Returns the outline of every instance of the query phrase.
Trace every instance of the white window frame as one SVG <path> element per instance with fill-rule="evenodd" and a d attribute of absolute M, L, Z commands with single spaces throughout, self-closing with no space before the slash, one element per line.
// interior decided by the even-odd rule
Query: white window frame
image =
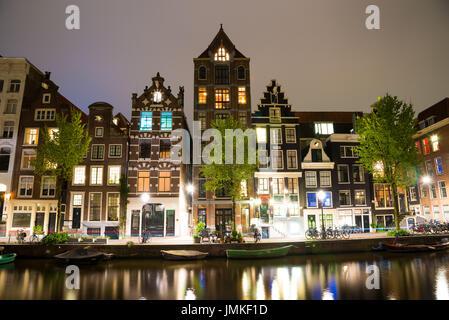
<path fill-rule="evenodd" d="M 431 200 L 435 200 L 438 199 L 438 193 L 439 193 L 437 189 L 436 183 L 430 183 L 429 186 L 429 196 Z M 432 190 L 432 186 L 436 187 L 435 188 L 435 198 L 433 195 Z"/>
<path fill-rule="evenodd" d="M 121 144 L 110 144 L 108 150 L 108 157 L 111 158 L 122 158 L 123 149 L 123 145 Z M 120 146 L 120 156 L 112 156 L 111 153 L 111 146 Z"/>
<path fill-rule="evenodd" d="M 297 150 L 288 150 L 286 151 L 287 153 L 287 169 L 297 169 L 298 167 L 298 163 Z M 295 161 L 295 166 L 293 167 L 289 167 L 289 153 L 294 153 Z"/>
<path fill-rule="evenodd" d="M 298 142 L 296 140 L 296 128 L 292 127 L 294 128 L 285 128 L 286 134 L 285 132 L 286 140 L 285 138 L 287 144 L 288 143 L 294 143 Z M 293 140 L 290 140 L 288 139 L 289 135 L 287 133 L 288 130 L 292 130 L 293 132 L 293 138 L 294 136 Z"/>
<path fill-rule="evenodd" d="M 340 206 L 345 207 L 347 207 L 352 206 L 351 191 L 349 190 L 338 190 L 338 196 L 339 198 L 338 198 Z M 347 192 L 349 196 L 349 204 L 344 205 L 340 203 L 340 192 L 341 193 L 343 192 Z"/>
<path fill-rule="evenodd" d="M 25 152 L 30 151 L 32 151 L 33 152 L 35 157 L 37 156 L 37 153 L 35 149 L 24 149 L 23 151 L 22 149 L 21 164 L 20 169 L 24 171 L 29 170 L 34 170 L 35 168 L 36 167 L 32 166 L 28 168 L 25 168 L 24 165 L 24 158 Z"/>
<path fill-rule="evenodd" d="M 349 168 L 350 168 L 348 164 L 338 164 L 337 167 L 337 180 L 338 184 L 349 184 L 351 183 L 350 172 Z M 339 168 L 341 167 L 345 167 L 349 170 L 347 170 L 347 176 L 348 180 L 349 181 L 345 182 L 340 181 L 340 177 L 339 172 L 340 172 Z"/>
<path fill-rule="evenodd" d="M 39 109 L 35 109 L 35 113 L 34 118 L 35 121 L 55 121 L 56 117 L 56 109 L 52 108 L 53 109 L 45 108 L 37 108 Z M 49 118 L 47 118 L 47 115 L 52 113 L 53 111 L 53 117 Z M 40 112 L 41 116 L 40 118 L 37 117 L 38 113 L 39 112 Z"/>
<path fill-rule="evenodd" d="M 258 185 L 257 190 L 258 194 L 270 194 L 270 191 L 269 178 L 258 178 Z M 264 188 L 266 186 L 266 190 L 264 189 L 261 193 L 261 187 L 260 189 L 261 184 L 260 182 L 261 180 L 266 181 L 266 185 L 265 183 L 263 183 Z"/>
<path fill-rule="evenodd" d="M 282 128 L 278 127 L 274 128 L 270 128 L 270 144 L 273 145 L 281 145 L 283 140 L 282 137 Z M 276 141 L 274 141 L 273 137 L 276 136 L 272 133 L 276 131 L 280 132 L 279 133 L 278 138 L 280 138 Z"/>
<path fill-rule="evenodd" d="M 304 172 L 305 186 L 307 188 L 317 188 L 317 172 L 315 171 L 306 171 Z M 314 179 L 315 183 L 314 185 L 308 185 L 307 180 L 307 176 L 310 172 L 311 173 L 314 175 Z"/>
<path fill-rule="evenodd" d="M 447 188 L 446 181 L 438 181 L 438 186 L 440 199 L 444 199 L 448 198 L 448 192 Z M 444 182 L 444 188 L 446 192 L 446 196 L 444 198 L 442 194 L 442 189 L 441 184 L 443 184 Z"/>
<path fill-rule="evenodd" d="M 355 154 L 355 147 L 357 146 L 347 145 L 341 145 L 340 148 L 340 157 L 343 158 L 358 158 Z M 347 153 L 347 149 L 351 149 L 353 154 L 352 156 L 348 156 Z M 345 149 L 344 150 L 344 154 L 342 156 L 341 152 L 341 148 Z"/>
<path fill-rule="evenodd" d="M 42 103 L 45 104 L 49 104 L 51 100 L 51 93 L 44 93 L 42 99 Z M 48 99 L 48 100 L 46 99 L 47 97 Z"/>
<path fill-rule="evenodd" d="M 107 192 L 106 203 L 106 221 L 120 221 L 120 193 L 118 192 Z M 111 194 L 115 194 L 118 195 L 118 205 L 117 220 L 109 220 L 109 197 Z"/>
<path fill-rule="evenodd" d="M 92 144 L 91 149 L 91 161 L 104 161 L 105 157 L 105 144 Z M 99 159 L 94 159 L 93 156 L 93 152 L 94 146 L 103 146 L 103 158 Z"/>
<path fill-rule="evenodd" d="M 357 206 L 366 206 L 366 190 L 364 189 L 357 189 L 355 190 L 354 191 L 354 205 Z M 364 203 L 362 204 L 357 204 L 356 201 L 356 193 L 358 192 L 363 192 L 364 196 Z"/>
<path fill-rule="evenodd" d="M 57 180 L 55 176 L 42 176 L 41 181 L 40 196 L 43 198 L 55 198 L 56 196 L 56 186 Z M 54 184 L 54 195 L 43 195 L 44 185 L 44 179 L 46 178 L 53 178 L 55 183 Z M 51 190 L 50 188 L 49 190 Z"/>
<path fill-rule="evenodd" d="M 309 191 L 311 192 L 306 192 L 306 198 L 305 200 L 307 209 L 308 208 L 319 208 L 319 204 L 320 200 L 318 199 L 318 195 L 316 191 Z M 315 194 L 316 200 L 316 206 L 309 206 L 308 201 L 308 197 L 307 195 L 309 194 Z"/>
<path fill-rule="evenodd" d="M 271 151 L 271 155 L 272 169 L 280 169 L 280 170 L 284 169 L 284 163 L 283 154 L 283 150 L 278 150 L 276 149 Z M 280 162 L 281 166 L 276 166 L 278 165 L 278 161 L 274 161 L 280 159 Z M 276 157 L 275 155 L 276 153 L 281 155 L 280 157 Z"/>
<path fill-rule="evenodd" d="M 108 172 L 107 181 L 107 185 L 118 185 L 120 184 L 121 172 L 121 166 L 119 165 L 112 165 L 108 166 Z M 118 168 L 119 170 L 118 179 L 117 183 L 110 183 L 111 179 L 111 169 L 113 168 Z"/>
<path fill-rule="evenodd" d="M 82 166 L 75 166 L 74 169 L 72 183 L 73 186 L 85 186 L 86 184 L 86 177 L 87 179 L 86 170 L 86 166 L 84 165 L 80 165 Z M 83 181 L 85 182 L 81 183 L 76 183 L 76 169 L 78 168 L 83 168 L 84 174 Z"/>
<path fill-rule="evenodd" d="M 102 186 L 104 181 L 104 166 L 94 165 L 92 166 L 91 166 L 89 171 L 90 173 L 89 181 L 90 181 L 89 185 L 92 186 Z M 98 181 L 98 169 L 101 169 L 101 181 L 99 184 Z M 96 172 L 95 177 L 95 181 L 92 180 L 94 176 L 93 171 L 93 169 L 97 169 Z"/>
<path fill-rule="evenodd" d="M 355 181 L 354 177 L 352 176 L 353 183 L 356 184 L 365 184 L 366 182 L 366 177 L 365 168 L 360 164 L 352 164 L 352 172 L 351 171 L 350 173 L 350 177 L 353 172 L 353 168 L 355 167 L 359 167 L 362 172 L 363 169 L 363 176 L 362 174 L 363 180 L 364 181 Z M 351 176 L 350 179 L 349 181 L 351 181 Z"/>
<path fill-rule="evenodd" d="M 99 222 L 102 221 L 102 200 L 103 192 L 89 192 L 88 201 L 88 217 L 87 221 Z M 92 194 L 100 194 L 100 216 L 99 220 L 91 220 L 90 211 L 91 213 L 91 209 L 90 200 L 91 202 L 90 196 Z"/>
<path fill-rule="evenodd" d="M 31 198 L 33 197 L 34 187 L 34 176 L 26 175 L 21 175 L 20 177 L 19 175 L 18 192 L 18 198 Z M 21 186 L 21 182 L 22 178 L 32 178 L 31 187 L 32 185 L 31 191 L 31 195 L 21 195 L 20 192 Z"/>
<path fill-rule="evenodd" d="M 23 145 L 28 146 L 37 146 L 39 141 L 39 128 L 25 128 L 24 134 L 24 138 Z M 28 143 L 27 138 L 27 131 L 29 130 L 37 130 L 36 135 L 36 143 L 34 144 Z"/>
<path fill-rule="evenodd" d="M 95 127 L 95 129 L 94 133 L 95 137 L 103 137 L 104 135 L 104 127 Z M 98 129 L 101 129 L 101 135 L 98 135 L 97 132 Z"/>
<path fill-rule="evenodd" d="M 332 187 L 332 172 L 330 171 L 319 171 L 320 181 L 320 187 Z M 330 184 L 328 185 L 322 184 L 322 182 L 321 177 L 322 173 L 327 173 L 329 174 L 329 178 Z"/>
<path fill-rule="evenodd" d="M 256 127 L 256 139 L 258 144 L 266 144 L 267 142 L 267 128 L 265 127 Z"/>
<path fill-rule="evenodd" d="M 70 210 L 69 214 L 70 220 L 73 220 L 73 209 L 76 208 L 81 208 L 80 221 L 82 224 L 83 218 L 84 205 L 85 197 L 85 192 L 77 192 L 79 191 L 73 192 L 72 190 L 71 194 L 70 203 Z M 75 204 L 74 197 L 79 195 L 80 197 L 81 195 L 81 205 L 79 205 Z"/>

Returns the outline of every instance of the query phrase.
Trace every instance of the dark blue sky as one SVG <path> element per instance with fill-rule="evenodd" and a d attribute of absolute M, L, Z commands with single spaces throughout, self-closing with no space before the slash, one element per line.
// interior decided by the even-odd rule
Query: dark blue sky
<path fill-rule="evenodd" d="M 64 95 L 84 110 L 94 101 L 107 101 L 129 118 L 132 92 L 140 94 L 158 70 L 175 92 L 179 85 L 184 85 L 186 92 L 186 111 L 188 118 L 192 118 L 193 57 L 198 56 L 210 43 L 222 22 L 226 32 L 239 50 L 251 59 L 252 102 L 254 109 L 270 79 L 276 78 L 283 87 L 294 110 L 357 110 L 368 111 L 370 104 L 387 91 L 413 103 L 419 111 L 449 95 L 449 1 L 445 0 L 301 0 L 228 0 L 224 1 L 208 0 L 122 0 L 0 0 L 0 55 L 25 57 L 43 71 L 48 70 Z M 81 28 L 78 32 L 65 30 L 65 7 L 71 4 L 79 5 L 81 12 Z M 365 8 L 370 4 L 379 5 L 381 12 L 381 30 L 367 30 L 365 26 Z"/>

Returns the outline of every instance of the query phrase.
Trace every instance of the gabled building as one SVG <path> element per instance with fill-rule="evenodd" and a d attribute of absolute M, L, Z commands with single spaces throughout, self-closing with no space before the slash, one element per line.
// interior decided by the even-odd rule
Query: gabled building
<path fill-rule="evenodd" d="M 20 118 L 22 113 L 22 105 L 30 103 L 39 90 L 44 74 L 24 58 L 12 58 L 0 57 L 0 237 L 7 237 L 5 220 L 8 220 L 8 200 L 11 196 L 12 190 L 12 182 L 14 166 L 16 159 L 16 147 L 17 143 Z"/>
<path fill-rule="evenodd" d="M 51 79 L 48 71 L 42 78 L 34 92 L 23 101 L 17 133 L 17 145 L 15 149 L 14 170 L 12 176 L 12 191 L 8 206 L 7 231 L 14 231 L 22 229 L 31 234 L 34 226 L 42 226 L 45 232 L 56 232 L 56 222 L 58 200 L 56 196 L 56 176 L 39 176 L 34 174 L 33 161 L 36 157 L 37 151 L 42 141 L 42 132 L 47 127 L 51 136 L 56 127 L 56 113 L 70 114 L 70 109 L 74 108 L 82 113 L 82 121 L 87 122 L 87 116 L 68 100 L 58 92 L 59 88 Z M 62 186 L 62 204 L 61 227 L 63 224 L 66 203 L 67 186 Z"/>
<path fill-rule="evenodd" d="M 423 218 L 427 220 L 449 221 L 449 200 L 448 196 L 449 178 L 449 98 L 445 98 L 432 106 L 419 113 L 418 118 L 419 131 L 414 137 L 418 149 L 423 158 L 424 163 L 420 169 L 420 179 L 418 182 L 420 192 L 419 196 L 421 204 L 421 209 L 418 214 Z M 416 190 L 410 195 L 416 200 Z"/>
<path fill-rule="evenodd" d="M 68 187 L 67 198 L 67 204 L 64 225 L 70 232 L 93 236 L 107 236 L 112 239 L 118 239 L 121 218 L 125 215 L 122 204 L 127 200 L 120 196 L 120 178 L 124 179 L 122 183 L 126 184 L 128 165 L 128 133 L 129 121 L 121 114 L 113 115 L 113 106 L 105 102 L 97 102 L 90 105 L 86 128 L 92 139 L 89 150 L 84 161 L 74 168 L 73 177 Z"/>
<path fill-rule="evenodd" d="M 201 133 L 210 128 L 213 120 L 230 116 L 239 121 L 245 126 L 249 127 L 251 114 L 250 77 L 250 59 L 241 53 L 234 45 L 221 26 L 219 31 L 207 48 L 198 57 L 193 59 L 194 65 L 194 120 L 199 122 Z M 206 179 L 200 175 L 200 164 L 196 162 L 193 166 L 193 180 L 194 184 L 193 205 L 194 223 L 203 222 L 212 230 L 222 231 L 231 228 L 232 216 L 232 203 L 230 197 L 222 192 L 213 193 L 206 190 L 205 185 Z M 237 207 L 236 218 L 236 224 L 238 229 L 249 224 L 249 209 L 246 204 L 241 208 Z M 193 134 L 200 134 L 194 125 Z"/>
<path fill-rule="evenodd" d="M 130 133 L 129 164 L 128 185 L 130 190 L 127 217 L 126 235 L 138 238 L 144 231 L 149 231 L 153 237 L 162 237 L 183 236 L 188 234 L 189 217 L 186 187 L 190 174 L 188 165 L 174 158 L 171 147 L 179 142 L 172 138 L 172 131 L 178 129 L 188 130 L 184 110 L 184 90 L 181 86 L 176 97 L 172 94 L 170 86 L 164 86 L 164 78 L 158 73 L 152 80 L 151 87 L 145 87 L 144 91 L 139 97 L 135 92 L 132 97 L 132 113 Z"/>
<path fill-rule="evenodd" d="M 279 236 L 298 236 L 304 233 L 304 224 L 300 216 L 301 201 L 299 195 L 299 181 L 302 176 L 299 161 L 301 154 L 299 142 L 299 120 L 292 111 L 287 98 L 275 80 L 271 80 L 258 107 L 257 111 L 252 114 L 252 124 L 256 132 L 259 157 L 259 168 L 255 175 L 256 192 L 254 196 L 256 205 L 253 217 L 257 219 L 256 223 L 262 228 L 266 236 L 274 237 Z"/>

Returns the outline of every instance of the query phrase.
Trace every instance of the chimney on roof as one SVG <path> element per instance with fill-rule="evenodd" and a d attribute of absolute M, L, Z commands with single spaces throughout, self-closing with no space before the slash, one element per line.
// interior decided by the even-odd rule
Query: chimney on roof
<path fill-rule="evenodd" d="M 46 71 L 45 74 L 45 80 L 50 80 L 51 72 Z"/>

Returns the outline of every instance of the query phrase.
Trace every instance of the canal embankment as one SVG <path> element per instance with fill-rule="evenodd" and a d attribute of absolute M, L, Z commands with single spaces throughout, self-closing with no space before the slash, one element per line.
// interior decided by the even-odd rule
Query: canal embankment
<path fill-rule="evenodd" d="M 309 255 L 324 254 L 368 252 L 373 248 L 378 246 L 379 242 L 388 243 L 395 243 L 396 237 L 371 238 L 336 240 L 298 241 L 293 242 L 289 241 L 250 243 L 222 244 L 213 244 L 209 243 L 199 244 L 188 244 L 156 243 L 127 245 L 125 244 L 91 244 L 87 245 L 77 244 L 44 245 L 38 244 L 0 244 L 4 249 L 3 253 L 15 253 L 21 258 L 51 258 L 55 255 L 73 249 L 87 246 L 91 249 L 107 253 L 113 253 L 117 259 L 136 259 L 157 258 L 161 258 L 160 250 L 195 250 L 209 253 L 209 257 L 225 257 L 228 249 L 250 250 L 275 248 L 289 244 L 293 245 L 288 255 Z M 398 237 L 397 242 L 402 243 L 427 244 L 441 241 L 441 239 L 449 237 L 449 235 L 427 235 L 423 236 L 416 236 Z"/>

